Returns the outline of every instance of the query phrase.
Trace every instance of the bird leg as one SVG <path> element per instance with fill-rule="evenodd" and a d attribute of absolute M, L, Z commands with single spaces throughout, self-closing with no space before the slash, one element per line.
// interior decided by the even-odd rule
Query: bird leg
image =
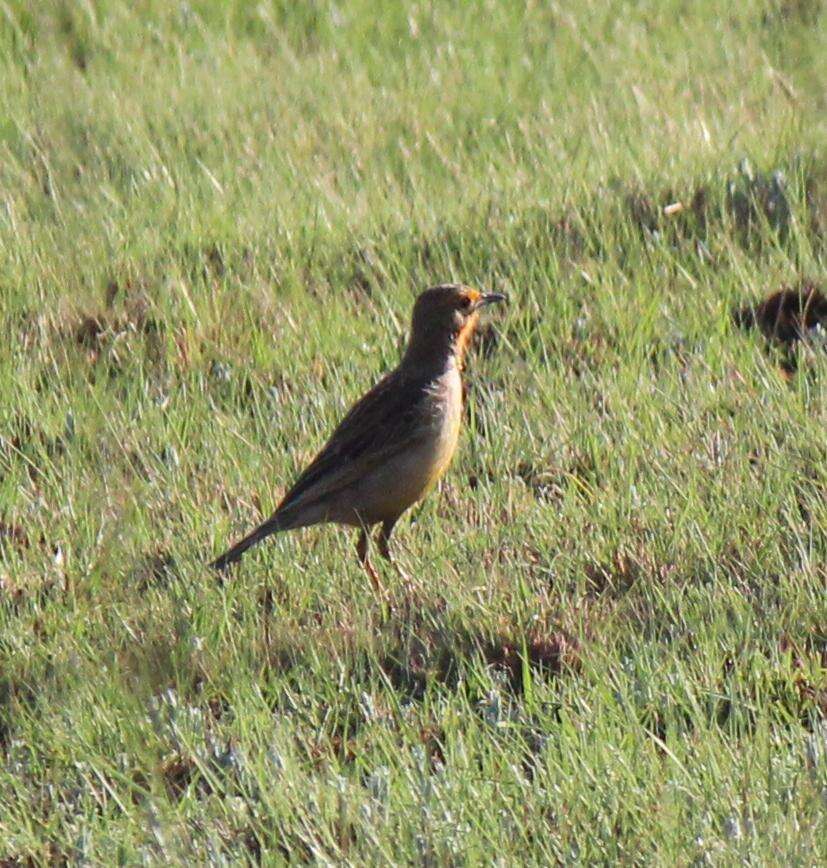
<path fill-rule="evenodd" d="M 396 520 L 388 520 L 383 523 L 378 538 L 378 542 L 380 554 L 391 563 L 393 563 L 393 558 L 391 554 L 389 545 L 390 541 L 390 537 Z"/>
<path fill-rule="evenodd" d="M 375 591 L 381 595 L 385 593 L 378 573 L 370 560 L 368 549 L 369 549 L 369 539 L 367 529 L 363 527 L 360 531 L 357 540 L 356 548 L 360 563 L 367 573 Z"/>
<path fill-rule="evenodd" d="M 393 558 L 390 549 L 390 537 L 397 518 L 383 522 L 378 538 L 378 542 L 380 554 L 394 567 L 408 589 L 410 590 L 411 584 L 410 578 Z"/>

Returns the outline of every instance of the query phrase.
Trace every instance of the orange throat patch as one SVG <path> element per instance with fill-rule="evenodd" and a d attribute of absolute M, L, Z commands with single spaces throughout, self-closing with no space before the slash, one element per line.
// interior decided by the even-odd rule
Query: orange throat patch
<path fill-rule="evenodd" d="M 455 353 L 458 366 L 461 370 L 464 366 L 464 360 L 467 348 L 470 343 L 479 320 L 479 314 L 474 312 L 468 319 L 462 329 L 458 334 L 455 340 Z"/>

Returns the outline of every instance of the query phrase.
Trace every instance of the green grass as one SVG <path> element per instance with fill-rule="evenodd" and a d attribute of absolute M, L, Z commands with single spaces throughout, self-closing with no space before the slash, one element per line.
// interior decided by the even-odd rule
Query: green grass
<path fill-rule="evenodd" d="M 824 284 L 827 225 L 827 28 L 819 0 L 517 3 L 140 2 L 0 0 L 0 858 L 7 864 L 313 860 L 356 864 L 603 863 L 815 864 L 827 860 L 827 402 L 827 356 L 811 353 L 788 382 L 759 338 L 734 329 L 730 309 L 804 277 Z M 224 585 L 203 564 L 268 512 L 350 403 L 399 357 L 415 292 L 453 278 L 511 294 L 469 361 L 470 405 L 460 453 L 440 489 L 398 527 L 397 549 L 418 590 L 393 609 L 377 601 L 355 560 L 350 536 L 330 526 L 281 536 L 258 548 Z"/>

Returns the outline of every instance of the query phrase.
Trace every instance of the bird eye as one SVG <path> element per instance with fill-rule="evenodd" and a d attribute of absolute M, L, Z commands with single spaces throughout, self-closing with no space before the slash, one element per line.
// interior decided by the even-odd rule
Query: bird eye
<path fill-rule="evenodd" d="M 469 296 L 464 296 L 460 302 L 460 306 L 463 310 L 467 310 L 471 307 L 472 301 Z"/>

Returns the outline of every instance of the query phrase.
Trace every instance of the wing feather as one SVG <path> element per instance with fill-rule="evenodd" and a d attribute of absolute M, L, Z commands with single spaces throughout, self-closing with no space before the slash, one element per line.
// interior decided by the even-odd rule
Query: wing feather
<path fill-rule="evenodd" d="M 427 400 L 429 382 L 407 378 L 396 369 L 384 377 L 356 403 L 340 423 L 310 465 L 305 469 L 285 496 L 276 511 L 293 509 L 347 487 L 378 464 L 412 445 L 423 432 L 424 422 L 423 403 Z"/>

